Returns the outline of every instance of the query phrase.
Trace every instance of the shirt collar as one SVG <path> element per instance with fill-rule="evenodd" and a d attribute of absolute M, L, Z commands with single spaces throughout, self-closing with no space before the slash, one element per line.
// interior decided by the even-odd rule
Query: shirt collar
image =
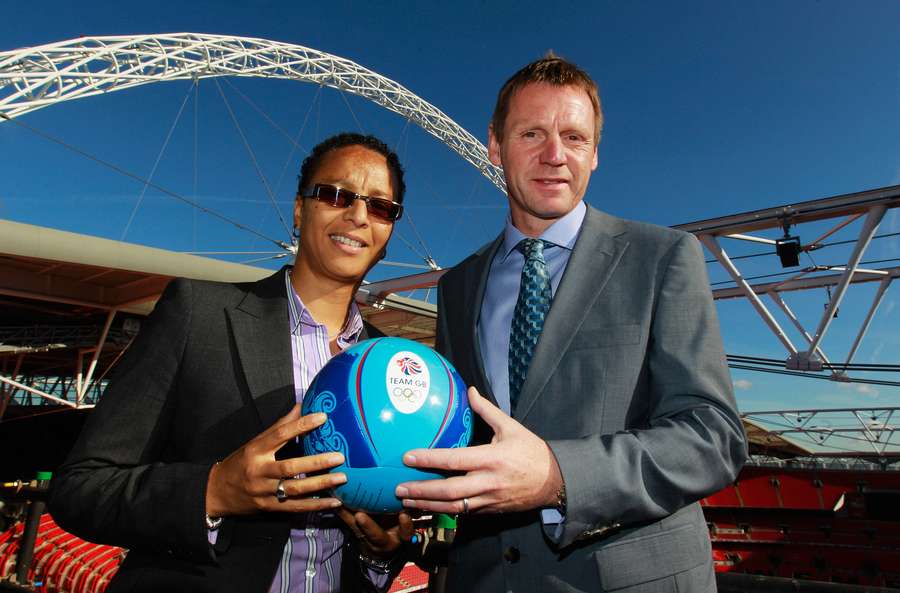
<path fill-rule="evenodd" d="M 322 326 L 314 318 L 293 287 L 291 281 L 291 275 L 292 268 L 288 267 L 285 272 L 286 289 L 289 303 L 289 317 L 291 332 L 294 336 L 301 333 L 301 326 L 315 327 Z M 337 342 L 341 347 L 345 347 L 358 341 L 363 328 L 363 322 L 361 314 L 356 302 L 352 300 L 347 321 L 337 338 Z"/>
<path fill-rule="evenodd" d="M 573 249 L 586 214 L 586 206 L 582 199 L 571 211 L 550 225 L 539 238 L 547 243 L 564 248 L 570 251 Z M 504 261 L 521 241 L 528 237 L 512 224 L 510 215 L 508 213 L 504 233 L 504 239 L 499 251 Z"/>

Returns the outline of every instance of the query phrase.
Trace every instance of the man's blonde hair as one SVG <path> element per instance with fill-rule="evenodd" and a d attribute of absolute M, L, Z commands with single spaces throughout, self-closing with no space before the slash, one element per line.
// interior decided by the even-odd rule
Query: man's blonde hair
<path fill-rule="evenodd" d="M 504 126 L 512 96 L 525 85 L 542 83 L 557 86 L 572 86 L 583 89 L 590 99 L 594 110 L 595 133 L 594 137 L 595 143 L 599 144 L 603 121 L 601 104 L 597 85 L 588 74 L 572 63 L 555 55 L 551 50 L 544 57 L 525 66 L 508 79 L 499 92 L 491 123 L 494 136 L 499 141 L 503 141 Z"/>

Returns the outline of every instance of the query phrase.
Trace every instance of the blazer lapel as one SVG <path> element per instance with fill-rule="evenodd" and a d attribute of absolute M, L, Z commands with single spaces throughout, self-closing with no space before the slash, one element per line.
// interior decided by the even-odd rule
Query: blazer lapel
<path fill-rule="evenodd" d="M 613 218 L 588 206 L 583 227 L 577 240 L 547 317 L 520 394 L 515 417 L 521 419 L 527 415 L 552 373 L 556 369 L 572 338 L 584 321 L 596 300 L 603 291 L 628 246 L 624 237 L 617 236 Z"/>
<path fill-rule="evenodd" d="M 256 407 L 262 428 L 266 428 L 289 411 L 295 401 L 287 297 L 284 278 L 284 267 L 279 272 L 252 285 L 242 301 L 236 307 L 227 310 L 238 354 L 251 397 Z"/>
<path fill-rule="evenodd" d="M 464 286 L 476 288 L 465 292 L 465 300 L 463 310 L 463 327 L 467 333 L 467 343 L 474 346 L 470 351 L 476 376 L 475 381 L 480 393 L 496 405 L 498 405 L 486 375 L 477 328 L 491 264 L 495 254 L 501 245 L 503 240 L 502 233 L 478 255 L 467 268 Z"/>

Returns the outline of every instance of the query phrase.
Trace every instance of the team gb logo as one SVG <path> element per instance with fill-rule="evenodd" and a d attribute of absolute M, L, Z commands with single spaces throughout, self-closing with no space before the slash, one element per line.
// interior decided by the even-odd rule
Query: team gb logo
<path fill-rule="evenodd" d="M 395 408 L 401 413 L 411 414 L 419 410 L 426 401 L 430 388 L 430 374 L 427 366 L 421 358 L 413 352 L 401 351 L 393 355 L 387 364 L 386 385 L 390 400 Z"/>

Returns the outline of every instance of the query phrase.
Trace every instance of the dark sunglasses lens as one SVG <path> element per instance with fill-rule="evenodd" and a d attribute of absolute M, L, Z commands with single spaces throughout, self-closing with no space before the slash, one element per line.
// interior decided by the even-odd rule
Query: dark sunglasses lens
<path fill-rule="evenodd" d="M 313 196 L 316 199 L 327 203 L 334 207 L 348 207 L 353 199 L 353 194 L 345 191 L 333 186 L 327 185 L 315 185 Z"/>
<path fill-rule="evenodd" d="M 347 190 L 337 188 L 333 188 L 333 196 L 331 200 L 332 204 L 337 207 L 346 208 L 351 206 L 355 198 L 355 194 Z"/>
<path fill-rule="evenodd" d="M 388 200 L 377 198 L 369 198 L 368 205 L 369 212 L 375 216 L 392 221 L 398 219 L 402 208 L 397 204 Z"/>

